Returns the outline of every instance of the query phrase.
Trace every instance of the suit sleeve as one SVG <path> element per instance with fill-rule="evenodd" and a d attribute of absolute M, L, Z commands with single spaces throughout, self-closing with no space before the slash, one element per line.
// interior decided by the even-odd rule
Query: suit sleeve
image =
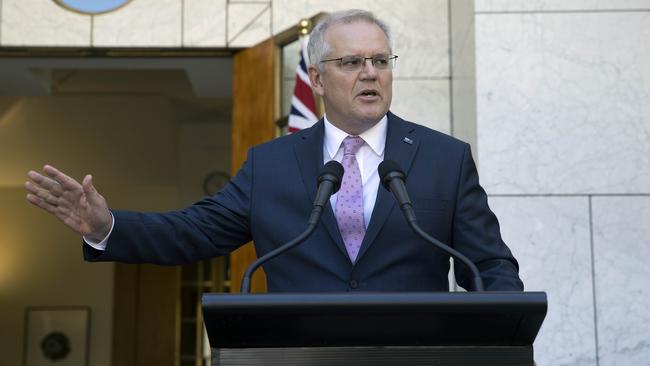
<path fill-rule="evenodd" d="M 235 177 L 216 195 L 207 197 L 183 210 L 163 213 L 148 213 L 129 211 L 114 210 L 115 224 L 114 229 L 108 241 L 105 251 L 98 251 L 85 243 L 83 247 L 85 259 L 89 261 L 115 261 L 129 263 L 147 263 L 167 265 L 187 264 L 199 260 L 227 254 L 251 240 L 250 227 L 250 213 L 252 188 L 253 150 L 249 150 L 248 157 Z"/>
<path fill-rule="evenodd" d="M 523 291 L 523 284 L 518 275 L 518 264 L 511 252 L 501 238 L 499 223 L 495 215 L 489 208 L 486 193 L 480 185 L 477 170 L 471 154 L 470 148 L 467 144 L 463 156 L 463 160 L 458 183 L 455 215 L 453 219 L 453 246 L 475 263 L 481 274 L 486 290 L 507 291 Z M 454 265 L 457 281 L 463 288 L 471 289 L 470 274 L 466 267 L 461 262 L 455 261 Z"/>

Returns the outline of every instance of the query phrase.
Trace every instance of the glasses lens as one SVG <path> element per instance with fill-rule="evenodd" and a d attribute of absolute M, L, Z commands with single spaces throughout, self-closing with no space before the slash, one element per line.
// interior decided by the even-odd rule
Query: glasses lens
<path fill-rule="evenodd" d="M 372 61 L 374 67 L 380 69 L 386 69 L 390 67 L 391 60 L 389 55 L 375 55 L 377 56 L 373 56 Z"/>
<path fill-rule="evenodd" d="M 360 69 L 364 61 L 364 58 L 359 56 L 346 56 L 341 58 L 340 64 L 341 66 L 344 70 L 353 71 Z"/>
<path fill-rule="evenodd" d="M 346 71 L 358 71 L 363 68 L 363 66 L 366 60 L 370 60 L 374 68 L 383 70 L 386 69 L 391 69 L 394 67 L 397 56 L 380 54 L 372 57 L 367 58 L 360 56 L 356 55 L 350 56 L 345 56 L 339 59 L 339 64 L 342 69 Z"/>
<path fill-rule="evenodd" d="M 396 60 L 398 56 L 392 55 L 387 55 L 386 58 L 386 62 L 387 68 L 393 69 L 394 68 L 396 64 Z"/>

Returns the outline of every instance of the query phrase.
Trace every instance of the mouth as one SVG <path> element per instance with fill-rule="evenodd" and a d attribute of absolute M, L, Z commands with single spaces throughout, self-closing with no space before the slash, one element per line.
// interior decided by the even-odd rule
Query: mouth
<path fill-rule="evenodd" d="M 365 99 L 374 99 L 380 96 L 379 92 L 377 90 L 371 89 L 365 89 L 356 95 Z"/>

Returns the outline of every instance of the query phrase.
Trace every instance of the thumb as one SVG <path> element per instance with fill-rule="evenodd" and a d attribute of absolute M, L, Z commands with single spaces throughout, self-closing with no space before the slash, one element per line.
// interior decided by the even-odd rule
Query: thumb
<path fill-rule="evenodd" d="M 83 180 L 82 183 L 83 190 L 85 194 L 87 201 L 92 205 L 101 204 L 101 197 L 95 188 L 92 182 L 92 175 L 86 175 Z"/>

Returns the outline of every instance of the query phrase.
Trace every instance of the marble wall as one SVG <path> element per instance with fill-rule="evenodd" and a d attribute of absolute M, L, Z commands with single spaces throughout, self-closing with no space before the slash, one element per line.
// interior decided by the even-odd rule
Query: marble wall
<path fill-rule="evenodd" d="M 547 291 L 549 298 L 549 314 L 535 345 L 538 365 L 646 365 L 650 354 L 650 296 L 643 284 L 650 281 L 650 273 L 643 264 L 650 254 L 650 70 L 650 48 L 646 45 L 650 31 L 650 1 L 571 1 L 533 0 L 529 1 L 477 0 L 475 4 L 476 114 L 476 146 L 482 183 L 490 195 L 490 202 L 501 221 L 503 236 L 519 259 L 527 290 Z"/>
<path fill-rule="evenodd" d="M 97 15 L 84 15 L 67 10 L 50 1 L 36 0 L 0 0 L 0 47 L 71 47 L 202 48 L 242 48 L 251 46 L 296 24 L 299 20 L 319 13 L 347 9 L 352 5 L 347 1 L 305 0 L 260 0 L 256 1 L 218 0 L 133 0 L 127 5 L 113 12 Z M 353 6 L 372 11 L 391 25 L 394 39 L 394 51 L 399 57 L 395 71 L 395 90 L 392 110 L 403 117 L 445 132 L 450 132 L 450 93 L 448 0 L 411 0 L 409 6 L 401 6 L 390 0 L 356 1 Z M 293 76 L 290 72 L 284 83 L 290 90 Z"/>
<path fill-rule="evenodd" d="M 451 73 L 451 91 L 450 95 L 451 101 L 451 134 L 471 144 L 474 149 L 472 151 L 474 159 L 477 160 L 476 141 L 476 104 L 475 43 L 474 0 L 455 0 L 450 2 Z"/>
<path fill-rule="evenodd" d="M 358 0 L 353 6 L 373 11 L 393 27 L 394 53 L 400 56 L 395 73 L 393 111 L 402 116 L 471 142 L 491 205 L 501 220 L 503 235 L 519 259 L 527 289 L 549 292 L 549 313 L 535 346 L 538 365 L 643 365 L 650 356 L 650 296 L 643 286 L 650 278 L 644 262 L 650 246 L 650 66 L 650 0 L 410 0 L 408 6 L 389 0 Z M 0 47 L 37 47 L 242 48 L 251 46 L 319 12 L 340 10 L 352 6 L 344 0 L 134 0 L 117 12 L 92 16 L 67 11 L 48 0 L 0 0 Z M 293 70 L 284 70 L 285 89 L 291 87 Z"/>

